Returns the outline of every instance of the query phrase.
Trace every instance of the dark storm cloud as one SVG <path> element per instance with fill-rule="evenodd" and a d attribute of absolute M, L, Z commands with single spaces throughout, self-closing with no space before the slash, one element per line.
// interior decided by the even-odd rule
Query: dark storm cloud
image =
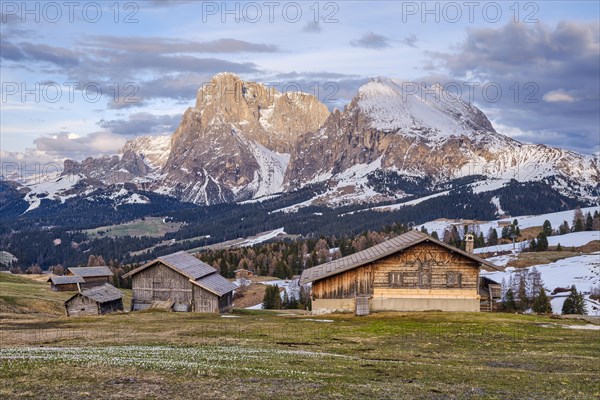
<path fill-rule="evenodd" d="M 361 47 L 371 49 L 381 49 L 391 47 L 389 43 L 389 39 L 384 36 L 377 34 L 373 32 L 368 32 L 359 39 L 350 41 L 350 44 L 354 47 Z"/>
<path fill-rule="evenodd" d="M 181 119 L 181 115 L 155 115 L 144 112 L 140 112 L 129 115 L 128 119 L 110 120 L 108 121 L 102 120 L 98 122 L 99 126 L 115 134 L 133 136 L 161 133 L 172 132 L 176 129 Z"/>
<path fill-rule="evenodd" d="M 79 43 L 84 46 L 98 47 L 104 49 L 111 49 L 137 53 L 167 54 L 172 53 L 240 53 L 244 52 L 263 53 L 271 53 L 279 51 L 277 46 L 260 43 L 255 43 L 229 38 L 224 38 L 205 42 L 201 42 L 158 37 L 130 37 L 124 38 L 122 37 L 102 35 L 104 36 L 90 36 Z"/>
<path fill-rule="evenodd" d="M 600 147 L 600 135 L 598 123 L 600 116 L 600 56 L 599 23 L 561 22 L 554 28 L 541 24 L 530 25 L 520 24 L 509 24 L 500 28 L 472 29 L 464 42 L 459 44 L 455 53 L 429 53 L 433 60 L 430 69 L 441 69 L 450 72 L 445 78 L 437 76 L 440 80 L 452 81 L 467 85 L 478 81 L 479 85 L 474 91 L 474 98 L 468 100 L 473 101 L 485 111 L 499 124 L 520 129 L 527 133 L 513 135 L 518 139 L 568 148 L 588 153 L 598 151 Z M 492 91 L 490 96 L 485 97 L 482 88 L 485 83 L 501 88 L 502 94 L 498 97 Z M 465 89 L 462 94 L 464 98 L 469 92 Z"/>

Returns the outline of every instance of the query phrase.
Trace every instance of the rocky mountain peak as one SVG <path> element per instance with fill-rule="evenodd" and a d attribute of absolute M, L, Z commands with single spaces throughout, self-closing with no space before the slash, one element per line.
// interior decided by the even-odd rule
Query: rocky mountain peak
<path fill-rule="evenodd" d="M 259 83 L 242 81 L 236 74 L 224 73 L 217 75 L 197 92 L 196 105 L 185 112 L 181 123 L 173 136 L 170 155 L 163 169 L 167 182 L 177 182 L 176 187 L 164 190 L 188 201 L 211 203 L 238 200 L 272 193 L 281 190 L 290 152 L 301 134 L 319 128 L 329 115 L 328 108 L 312 95 L 297 93 L 281 93 L 275 89 Z"/>

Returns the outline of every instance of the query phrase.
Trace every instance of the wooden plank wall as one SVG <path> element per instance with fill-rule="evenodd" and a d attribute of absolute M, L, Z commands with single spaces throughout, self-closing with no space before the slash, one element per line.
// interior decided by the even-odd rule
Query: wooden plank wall
<path fill-rule="evenodd" d="M 215 313 L 219 312 L 219 304 L 218 297 L 214 294 L 203 289 L 197 285 L 193 285 L 194 295 L 194 311 L 197 312 Z"/>
<path fill-rule="evenodd" d="M 404 251 L 392 255 L 368 265 L 345 272 L 313 283 L 312 292 L 315 299 L 351 298 L 362 295 L 372 295 L 375 289 L 401 289 L 403 293 L 408 289 L 444 289 L 444 291 L 455 291 L 463 293 L 472 291 L 476 294 L 478 285 L 479 267 L 478 263 L 438 245 L 431 243 L 421 243 Z M 448 273 L 454 273 L 456 284 L 449 286 Z M 390 274 L 394 274 L 395 278 L 390 280 Z"/>
<path fill-rule="evenodd" d="M 176 302 L 185 302 L 191 305 L 192 299 L 192 283 L 190 283 L 188 278 L 159 263 L 134 275 L 132 279 L 132 295 L 134 301 L 147 302 L 172 300 Z"/>
<path fill-rule="evenodd" d="M 70 316 L 99 315 L 98 303 L 79 294 L 66 303 L 67 315 Z"/>

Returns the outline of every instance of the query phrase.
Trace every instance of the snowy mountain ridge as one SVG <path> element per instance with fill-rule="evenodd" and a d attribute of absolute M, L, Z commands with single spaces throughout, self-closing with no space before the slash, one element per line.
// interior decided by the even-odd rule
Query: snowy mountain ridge
<path fill-rule="evenodd" d="M 327 191 L 298 206 L 320 205 L 333 206 L 387 201 L 408 202 L 422 191 L 464 178 L 475 177 L 469 184 L 475 193 L 498 189 L 512 182 L 543 182 L 567 197 L 597 202 L 600 195 L 600 158 L 538 144 L 524 144 L 497 132 L 482 111 L 445 91 L 440 85 L 428 86 L 392 78 L 376 78 L 363 85 L 347 107 L 331 112 L 314 96 L 302 93 L 283 93 L 259 83 L 244 81 L 232 73 L 220 73 L 198 91 L 195 106 L 185 111 L 179 126 L 172 136 L 138 137 L 128 142 L 118 155 L 65 162 L 63 176 L 74 176 L 73 185 L 45 192 L 55 197 L 81 195 L 94 188 L 126 183 L 148 190 L 198 204 L 241 202 L 299 189 L 315 184 L 326 184 Z M 30 205 L 37 203 L 35 196 L 29 195 Z M 43 185 L 34 189 L 39 196 Z M 496 207 L 502 212 L 502 205 L 498 201 Z"/>

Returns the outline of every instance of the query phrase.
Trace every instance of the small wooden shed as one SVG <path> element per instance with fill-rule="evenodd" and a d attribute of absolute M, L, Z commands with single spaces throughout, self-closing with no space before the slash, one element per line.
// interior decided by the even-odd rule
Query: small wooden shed
<path fill-rule="evenodd" d="M 78 286 L 85 282 L 83 278 L 79 276 L 71 276 L 52 276 L 46 281 L 51 283 L 51 291 L 79 291 L 80 287 Z"/>
<path fill-rule="evenodd" d="M 233 291 L 238 287 L 220 275 L 216 269 L 185 252 L 181 251 L 170 255 L 162 256 L 124 275 L 123 278 L 132 277 L 132 310 L 143 310 L 151 307 L 155 304 L 169 302 L 173 311 L 187 311 L 217 313 L 229 311 L 232 307 Z"/>
<path fill-rule="evenodd" d="M 65 307 L 67 316 L 75 316 L 100 315 L 117 311 L 123 311 L 123 304 L 122 299 L 123 295 L 121 291 L 108 283 L 105 283 L 104 285 L 86 289 L 74 295 L 65 302 Z"/>
<path fill-rule="evenodd" d="M 83 288 L 91 288 L 96 286 L 100 286 L 106 283 L 111 283 L 113 278 L 113 274 L 111 270 L 106 266 L 97 266 L 93 267 L 72 267 L 67 269 L 66 276 L 78 276 L 83 278 L 84 282 L 79 285 Z"/>

